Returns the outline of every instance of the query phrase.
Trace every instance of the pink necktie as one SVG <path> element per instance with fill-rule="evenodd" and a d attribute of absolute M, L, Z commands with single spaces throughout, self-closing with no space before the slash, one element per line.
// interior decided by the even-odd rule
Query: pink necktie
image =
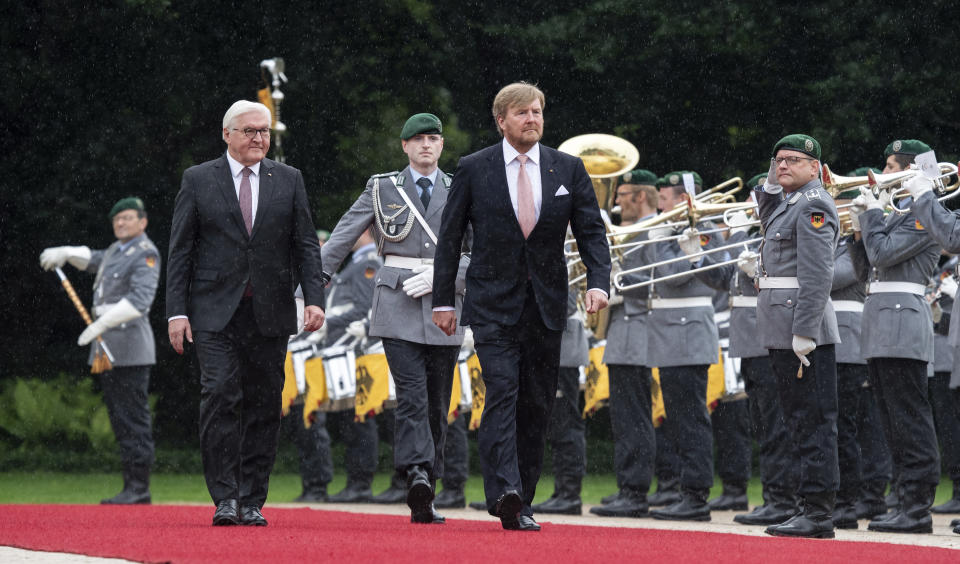
<path fill-rule="evenodd" d="M 536 223 L 536 213 L 534 204 L 533 191 L 532 185 L 525 169 L 525 164 L 529 157 L 526 155 L 519 155 L 515 158 L 520 162 L 520 167 L 517 184 L 518 216 L 518 220 L 525 239 L 528 238 Z"/>
<path fill-rule="evenodd" d="M 251 168 L 245 167 L 242 170 L 242 179 L 240 185 L 239 198 L 239 202 L 244 222 L 248 235 L 252 233 L 253 214 L 252 213 L 252 191 L 249 177 L 252 172 Z"/>

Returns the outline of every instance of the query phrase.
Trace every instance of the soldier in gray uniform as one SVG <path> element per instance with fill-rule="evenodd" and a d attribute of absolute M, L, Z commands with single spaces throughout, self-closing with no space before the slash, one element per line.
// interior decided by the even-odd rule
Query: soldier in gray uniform
<path fill-rule="evenodd" d="M 811 136 L 796 134 L 784 137 L 774 145 L 770 169 L 762 189 L 754 189 L 764 236 L 761 251 L 757 320 L 763 346 L 768 349 L 773 371 L 777 380 L 781 404 L 799 463 L 798 492 L 802 499 L 802 511 L 782 524 L 768 526 L 766 533 L 776 536 L 835 538 L 832 516 L 839 479 L 837 444 L 837 395 L 835 345 L 839 340 L 836 316 L 829 300 L 834 268 L 833 259 L 839 232 L 839 221 L 833 200 L 820 183 L 820 145 Z"/>
<path fill-rule="evenodd" d="M 879 403 L 882 418 L 886 421 L 887 438 L 898 473 L 897 482 L 900 504 L 898 509 L 883 517 L 874 519 L 868 526 L 869 530 L 906 533 L 932 533 L 932 522 L 930 511 L 940 476 L 940 461 L 932 413 L 927 390 L 927 364 L 933 361 L 933 326 L 930 308 L 924 297 L 926 284 L 936 270 L 940 247 L 914 215 L 890 214 L 884 219 L 883 210 L 889 203 L 889 191 L 881 192 L 881 199 L 875 198 L 870 188 L 864 188 L 850 214 L 857 215 L 867 256 L 874 270 L 864 308 L 861 341 L 863 355 L 867 360 L 871 383 Z M 899 205 L 909 206 L 911 202 L 907 199 Z"/>
<path fill-rule="evenodd" d="M 646 245 L 643 252 L 645 265 L 676 258 L 683 258 L 650 272 L 651 278 L 662 278 L 673 274 L 686 273 L 691 274 L 659 281 L 650 287 L 647 326 L 647 365 L 659 367 L 661 389 L 667 419 L 666 432 L 676 446 L 682 464 L 680 478 L 681 500 L 666 507 L 649 512 L 656 519 L 710 521 L 710 510 L 707 500 L 713 481 L 713 438 L 706 398 L 709 366 L 719 360 L 718 334 L 714 319 L 713 297 L 716 292 L 697 278 L 691 271 L 695 264 L 685 257 L 686 248 L 713 248 L 721 238 L 717 233 L 709 233 L 714 227 L 710 222 L 700 222 L 697 231 L 687 229 L 674 238 Z M 683 201 L 684 189 L 683 174 L 692 174 L 697 191 L 703 185 L 699 174 L 676 170 L 658 180 L 659 195 L 658 206 L 661 211 L 669 210 Z"/>
<path fill-rule="evenodd" d="M 148 219 L 141 198 L 130 197 L 119 200 L 109 214 L 117 240 L 105 250 L 91 250 L 87 247 L 56 247 L 45 249 L 40 258 L 43 269 L 51 270 L 68 262 L 78 269 L 95 274 L 93 307 L 92 311 L 95 321 L 86 328 L 77 341 L 80 346 L 89 344 L 98 336 L 102 337 L 114 357 L 112 370 L 101 373 L 99 377 L 112 428 L 121 451 L 124 489 L 114 497 L 102 500 L 102 504 L 148 504 L 151 500 L 149 488 L 150 469 L 155 457 L 148 397 L 150 367 L 155 364 L 155 340 L 147 317 L 159 283 L 160 257 L 155 246 L 145 233 Z M 89 361 L 92 365 L 97 346 L 95 342 L 90 351 Z"/>
<path fill-rule="evenodd" d="M 561 349 L 556 398 L 551 412 L 547 439 L 550 443 L 553 455 L 554 489 L 550 498 L 539 504 L 532 505 L 533 513 L 581 515 L 582 511 L 581 492 L 582 480 L 586 473 L 586 451 L 585 424 L 579 406 L 579 367 L 589 364 L 589 346 L 582 318 L 577 306 L 578 288 L 572 285 L 568 293 L 566 325 L 561 338 Z"/>
<path fill-rule="evenodd" d="M 935 280 L 934 292 L 935 302 L 939 315 L 934 315 L 934 374 L 928 382 L 929 388 L 929 395 L 945 467 L 953 484 L 953 496 L 944 503 L 931 508 L 932 513 L 960 513 L 960 409 L 949 389 L 949 384 L 956 358 L 953 348 L 950 346 L 948 332 L 950 323 L 951 311 L 957 290 L 957 282 L 954 276 L 958 258 L 954 256 L 939 268 L 939 275 Z"/>
<path fill-rule="evenodd" d="M 648 289 L 644 287 L 623 292 L 612 291 L 610 303 L 610 321 L 603 361 L 608 367 L 610 387 L 610 413 L 614 444 L 614 461 L 618 493 L 601 505 L 591 508 L 590 512 L 601 516 L 622 517 L 639 517 L 647 515 L 649 508 L 647 497 L 653 474 L 657 446 L 651 412 L 651 370 L 647 362 L 647 307 Z M 622 209 L 622 226 L 626 227 L 655 217 L 658 197 L 656 188 L 657 176 L 648 170 L 639 169 L 624 174 L 616 193 L 616 202 Z M 625 271 L 643 265 L 643 253 L 636 246 L 623 249 L 618 266 Z M 648 273 L 627 276 L 622 282 L 626 285 L 650 279 Z M 628 238 L 632 242 L 647 240 L 646 231 Z"/>
<path fill-rule="evenodd" d="M 444 518 L 434 510 L 435 480 L 443 476 L 443 454 L 453 373 L 463 336 L 462 327 L 449 337 L 433 324 L 431 303 L 423 298 L 432 292 L 433 269 L 432 262 L 450 178 L 436 167 L 443 147 L 442 124 L 435 115 L 422 113 L 411 116 L 403 126 L 400 137 L 410 163 L 403 171 L 375 175 L 370 178 L 362 194 L 341 219 L 322 250 L 325 277 L 336 270 L 361 233 L 372 224 L 379 252 L 384 258 L 384 265 L 376 275 L 369 335 L 382 338 L 386 356 L 396 387 L 397 400 L 394 451 L 395 468 L 407 477 L 407 503 L 411 510 L 411 521 L 419 523 L 444 523 Z M 469 255 L 464 254 L 458 271 L 456 307 L 459 316 Z"/>

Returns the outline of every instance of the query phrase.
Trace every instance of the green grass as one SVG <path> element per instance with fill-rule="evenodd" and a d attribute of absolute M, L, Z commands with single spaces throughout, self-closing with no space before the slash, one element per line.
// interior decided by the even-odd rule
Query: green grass
<path fill-rule="evenodd" d="M 64 504 L 85 504 L 98 503 L 100 499 L 114 495 L 122 486 L 121 475 L 112 473 L 6 472 L 0 474 L 0 503 L 33 504 L 59 503 Z M 211 503 L 201 474 L 172 474 L 162 473 L 152 475 L 151 488 L 153 500 L 158 503 L 181 502 Z M 288 473 L 276 473 L 271 477 L 268 503 L 289 502 L 300 493 L 300 475 Z M 615 491 L 616 483 L 613 474 L 595 474 L 586 476 L 583 483 L 582 500 L 588 504 L 599 503 L 600 498 Z M 468 501 L 483 501 L 482 481 L 479 476 L 472 476 L 465 487 Z M 944 478 L 938 488 L 935 504 L 943 503 L 952 496 L 952 483 Z M 536 498 L 537 502 L 547 499 L 552 491 L 552 476 L 543 476 Z M 759 479 L 755 478 L 749 484 L 748 495 L 752 505 L 761 503 L 761 488 Z M 390 480 L 390 474 L 382 473 L 375 477 L 373 489 L 376 494 L 387 488 Z M 345 475 L 337 473 L 327 490 L 333 494 L 345 486 Z M 719 495 L 721 488 L 717 479 L 711 495 Z"/>

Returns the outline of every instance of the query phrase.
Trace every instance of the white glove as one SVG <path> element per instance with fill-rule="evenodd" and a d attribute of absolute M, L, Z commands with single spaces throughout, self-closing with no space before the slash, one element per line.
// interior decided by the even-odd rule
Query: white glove
<path fill-rule="evenodd" d="M 433 274 L 433 265 L 421 265 L 411 271 L 417 275 L 411 277 L 404 281 L 403 285 L 403 289 L 408 296 L 415 298 L 419 298 L 432 292 Z"/>
<path fill-rule="evenodd" d="M 769 194 L 777 194 L 781 193 L 783 189 L 782 186 L 777 183 L 776 171 L 777 165 L 775 161 L 771 159 L 770 167 L 762 189 L 765 192 Z"/>
<path fill-rule="evenodd" d="M 303 331 L 305 323 L 304 317 L 305 302 L 303 298 L 299 298 L 295 297 L 296 310 L 297 316 L 297 330 L 296 334 L 291 336 L 291 339 Z"/>
<path fill-rule="evenodd" d="M 866 210 L 878 209 L 882 211 L 886 207 L 890 204 L 890 190 L 881 190 L 879 198 L 874 195 L 872 189 L 868 186 L 860 188 L 861 195 L 853 201 L 862 203 Z"/>
<path fill-rule="evenodd" d="M 352 322 L 345 328 L 345 332 L 350 335 L 357 338 L 361 339 L 367 336 L 366 324 L 364 320 L 357 320 Z"/>
<path fill-rule="evenodd" d="M 49 271 L 58 267 L 62 267 L 65 262 L 70 262 L 70 264 L 79 270 L 85 270 L 92 256 L 90 249 L 85 246 L 61 246 L 48 248 L 43 251 L 40 256 L 40 262 L 43 269 Z"/>
<path fill-rule="evenodd" d="M 677 241 L 682 251 L 688 256 L 688 260 L 692 263 L 695 263 L 700 260 L 703 256 L 690 256 L 700 253 L 701 249 L 700 244 L 700 237 L 698 232 L 696 229 L 686 228 L 679 237 Z"/>
<path fill-rule="evenodd" d="M 953 275 L 945 277 L 940 284 L 940 292 L 950 297 L 955 299 L 958 288 L 958 283 L 956 279 Z"/>
<path fill-rule="evenodd" d="M 464 332 L 464 337 L 462 345 L 462 348 L 466 349 L 472 352 L 476 351 L 475 350 L 475 343 L 473 334 L 471 328 L 467 327 Z"/>
<path fill-rule="evenodd" d="M 81 334 L 78 339 L 78 345 L 83 346 L 88 344 L 106 330 L 117 326 L 128 321 L 141 317 L 141 312 L 136 309 L 126 298 L 122 298 L 119 302 L 109 309 L 95 321 L 89 325 Z"/>
<path fill-rule="evenodd" d="M 653 228 L 648 231 L 648 240 L 654 240 L 659 239 L 670 236 L 673 232 L 673 228 L 669 226 L 659 226 Z"/>
<path fill-rule="evenodd" d="M 758 266 L 758 255 L 756 252 L 749 250 L 745 250 L 739 254 L 737 265 L 750 279 L 756 278 Z"/>
<path fill-rule="evenodd" d="M 852 207 L 849 215 L 850 219 L 851 227 L 854 232 L 860 232 L 861 228 L 859 220 L 860 213 L 854 213 L 853 209 Z"/>
<path fill-rule="evenodd" d="M 806 355 L 814 351 L 816 344 L 814 340 L 807 337 L 797 335 L 793 335 L 792 344 L 793 350 L 804 366 L 810 366 L 810 361 L 808 360 Z"/>
<path fill-rule="evenodd" d="M 922 195 L 933 190 L 933 184 L 930 179 L 922 175 L 917 175 L 903 183 L 903 187 L 908 191 L 915 201 Z"/>
<path fill-rule="evenodd" d="M 736 211 L 729 215 L 727 223 L 731 235 L 742 232 L 745 233 L 749 231 L 750 227 L 749 225 L 750 221 L 745 211 Z"/>

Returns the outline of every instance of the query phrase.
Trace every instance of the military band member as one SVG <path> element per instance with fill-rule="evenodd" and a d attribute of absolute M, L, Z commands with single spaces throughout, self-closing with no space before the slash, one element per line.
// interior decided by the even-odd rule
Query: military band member
<path fill-rule="evenodd" d="M 155 457 L 148 397 L 150 367 L 155 364 L 155 340 L 147 316 L 154 299 L 159 280 L 160 258 L 156 247 L 146 234 L 147 215 L 141 198 L 131 197 L 119 200 L 108 213 L 117 240 L 106 249 L 92 251 L 86 246 L 45 248 L 40 258 L 44 270 L 52 270 L 68 262 L 77 269 L 95 274 L 93 306 L 94 321 L 79 336 L 78 345 L 88 345 L 100 335 L 114 356 L 111 370 L 98 374 L 112 428 L 121 451 L 123 466 L 123 490 L 115 496 L 101 501 L 105 504 L 147 504 L 151 502 L 149 487 L 150 469 Z M 94 342 L 89 357 L 91 365 L 98 347 Z"/>
<path fill-rule="evenodd" d="M 610 321 L 603 361 L 607 365 L 610 384 L 610 413 L 614 444 L 614 463 L 618 490 L 617 495 L 602 505 L 591 508 L 590 512 L 601 516 L 624 517 L 639 517 L 648 515 L 647 493 L 651 484 L 657 447 L 651 412 L 651 370 L 647 362 L 647 288 L 638 288 L 622 292 L 611 290 Z M 622 228 L 656 217 L 658 196 L 656 175 L 648 170 L 638 169 L 622 175 L 614 202 L 621 207 Z M 622 259 L 615 268 L 628 270 L 643 265 L 643 253 L 633 246 L 622 250 Z M 632 275 L 624 278 L 625 285 L 649 279 L 649 275 Z M 628 239 L 633 242 L 647 240 L 646 233 L 642 232 Z"/>
<path fill-rule="evenodd" d="M 802 499 L 802 511 L 782 524 L 769 526 L 765 532 L 777 536 L 831 538 L 835 537 L 832 516 L 839 479 L 837 452 L 837 403 L 835 345 L 839 340 L 836 317 L 828 298 L 834 273 L 833 257 L 838 238 L 839 222 L 835 205 L 831 197 L 823 188 L 819 178 L 821 152 L 819 143 L 810 136 L 795 134 L 784 137 L 774 145 L 770 169 L 763 188 L 754 190 L 765 237 L 761 249 L 758 306 L 758 328 L 764 347 L 768 349 L 773 371 L 777 380 L 781 405 L 799 461 L 798 493 Z"/>
<path fill-rule="evenodd" d="M 681 500 L 664 508 L 650 511 L 654 519 L 710 521 L 710 510 L 707 500 L 713 481 L 713 442 L 710 418 L 706 403 L 706 396 L 709 366 L 718 361 L 719 345 L 712 301 L 715 291 L 692 274 L 658 282 L 650 288 L 650 301 L 647 325 L 647 364 L 659 367 L 661 389 L 667 420 L 666 432 L 676 446 L 681 462 L 680 486 Z M 687 228 L 677 239 L 671 238 L 646 246 L 643 259 L 647 264 L 682 257 L 692 248 L 713 247 L 720 238 L 714 233 L 700 235 Z M 660 211 L 667 211 L 684 201 L 683 170 L 669 173 L 658 180 Z M 688 260 L 680 260 L 652 271 L 650 275 L 656 278 L 690 271 L 694 264 Z M 691 173 L 698 191 L 703 184 L 699 174 Z M 709 231 L 713 224 L 700 223 L 700 231 Z"/>
<path fill-rule="evenodd" d="M 884 517 L 875 519 L 867 526 L 870 530 L 907 533 L 932 533 L 932 521 L 930 511 L 941 471 L 932 413 L 927 390 L 927 364 L 933 361 L 933 328 L 930 308 L 924 298 L 927 281 L 933 276 L 940 253 L 939 245 L 927 232 L 924 225 L 913 215 L 889 214 L 885 219 L 883 211 L 890 201 L 890 192 L 885 190 L 878 200 L 869 188 L 864 188 L 851 213 L 857 216 L 865 249 L 873 271 L 864 308 L 861 344 L 870 374 L 871 383 L 879 403 L 882 418 L 886 420 L 887 438 L 898 473 L 899 509 Z M 916 154 L 928 151 L 929 147 L 919 141 L 894 141 L 888 148 L 888 171 L 899 167 L 898 157 L 909 160 Z M 908 199 L 899 205 L 909 205 Z"/>
<path fill-rule="evenodd" d="M 935 305 L 939 314 L 934 316 L 934 374 L 928 381 L 929 397 L 933 411 L 938 440 L 941 446 L 944 465 L 953 484 L 953 496 L 944 503 L 931 508 L 932 513 L 960 513 L 960 407 L 956 403 L 956 399 L 949 389 L 950 378 L 957 359 L 953 349 L 950 345 L 948 333 L 950 323 L 951 311 L 957 290 L 957 281 L 954 275 L 957 261 L 955 256 L 939 268 L 939 276 L 935 279 L 934 294 L 930 297 L 936 297 Z"/>
<path fill-rule="evenodd" d="M 575 285 L 568 290 L 567 319 L 561 340 L 561 350 L 556 397 L 551 412 L 547 437 L 553 454 L 554 490 L 549 500 L 531 506 L 534 513 L 580 515 L 582 511 L 581 492 L 582 480 L 586 473 L 586 448 L 585 423 L 579 407 L 579 383 L 580 367 L 589 365 L 589 347 L 582 314 L 578 311 L 577 300 L 579 290 Z"/>
<path fill-rule="evenodd" d="M 402 171 L 375 175 L 370 178 L 362 194 L 341 219 L 322 250 L 325 277 L 335 271 L 363 231 L 373 224 L 378 248 L 385 262 L 376 277 L 369 334 L 382 339 L 387 360 L 396 385 L 397 400 L 394 451 L 395 468 L 407 476 L 407 503 L 411 510 L 411 521 L 418 523 L 443 523 L 444 519 L 433 507 L 435 481 L 443 475 L 443 454 L 453 373 L 463 336 L 462 327 L 449 337 L 433 324 L 430 300 L 433 278 L 433 257 L 443 209 L 446 202 L 450 178 L 436 167 L 443 147 L 442 123 L 434 114 L 423 113 L 410 116 L 401 130 L 401 144 L 409 159 L 409 166 Z M 463 256 L 457 278 L 456 310 L 461 307 L 464 276 L 470 258 Z"/>

